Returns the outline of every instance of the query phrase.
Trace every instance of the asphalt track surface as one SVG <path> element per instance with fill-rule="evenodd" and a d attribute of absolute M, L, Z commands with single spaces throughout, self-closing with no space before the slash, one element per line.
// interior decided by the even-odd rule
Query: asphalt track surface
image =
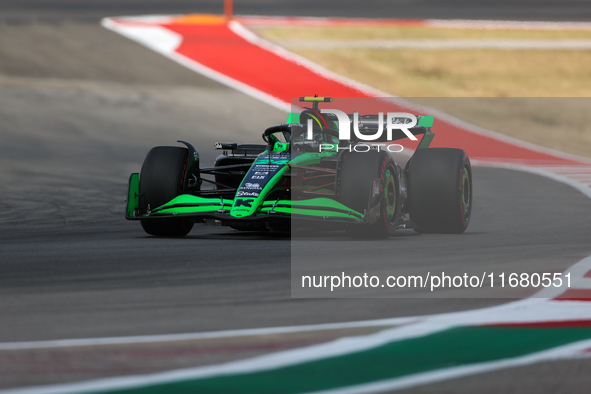
<path fill-rule="evenodd" d="M 344 0 L 284 0 L 280 1 L 264 0 L 234 0 L 235 14 L 262 15 L 281 15 L 326 17 L 330 16 L 382 18 L 421 19 L 431 18 L 450 19 L 495 19 L 508 20 L 587 21 L 591 20 L 591 8 L 588 0 L 498 0 L 493 2 L 486 0 L 372 0 L 366 1 Z M 50 22 L 65 18 L 90 20 L 107 16 L 149 14 L 192 13 L 223 13 L 223 0 L 106 0 L 96 1 L 74 0 L 1 0 L 0 5 L 0 13 L 8 20 L 15 23 L 25 20 L 35 19 Z"/>
<path fill-rule="evenodd" d="M 218 7 L 210 3 L 198 8 L 183 2 L 153 2 L 146 6 L 133 1 L 102 2 L 96 8 L 79 2 L 0 2 L 0 120 L 0 192 L 3 208 L 0 212 L 0 342 L 89 337 L 153 334 L 346 321 L 437 313 L 481 307 L 508 301 L 504 299 L 290 299 L 291 239 L 236 232 L 217 227 L 197 227 L 185 239 L 159 239 L 146 236 L 138 224 L 123 220 L 127 176 L 140 168 L 145 153 L 153 146 L 174 144 L 175 139 L 185 139 L 199 145 L 203 162 L 212 162 L 216 152 L 209 149 L 216 140 L 257 141 L 264 127 L 284 121 L 285 114 L 187 70 L 97 25 L 100 16 L 173 12 L 215 12 Z M 465 264 L 539 270 L 561 270 L 591 253 L 588 240 L 590 201 L 575 190 L 538 176 L 506 170 L 475 168 L 475 212 L 469 231 L 463 236 L 413 236 L 408 231 L 389 241 L 373 243 L 372 256 L 382 257 L 386 268 L 415 261 L 438 270 Z M 417 389 L 427 392 L 470 390 L 474 382 L 487 382 L 490 392 L 511 388 L 518 392 L 552 392 L 556 388 L 587 392 L 588 382 L 581 373 L 590 363 L 583 361 L 553 363 L 484 375 Z M 536 2 L 530 19 L 587 19 L 583 1 L 566 8 L 563 2 Z M 286 3 L 272 13 L 325 16 L 330 11 L 321 7 L 317 14 L 309 12 L 305 1 L 299 8 Z M 498 15 L 483 7 L 471 17 L 528 19 L 517 5 L 514 14 Z M 342 16 L 376 16 L 360 6 L 342 2 Z M 308 242 L 350 245 L 346 238 L 332 235 Z M 265 3 L 254 2 L 244 13 L 263 13 Z M 552 384 L 540 386 L 542 373 Z M 7 386 L 31 383 L 24 378 Z M 560 373 L 573 379 L 550 378 Z M 509 384 L 517 375 L 520 385 Z M 399 17 L 416 17 L 410 12 Z"/>

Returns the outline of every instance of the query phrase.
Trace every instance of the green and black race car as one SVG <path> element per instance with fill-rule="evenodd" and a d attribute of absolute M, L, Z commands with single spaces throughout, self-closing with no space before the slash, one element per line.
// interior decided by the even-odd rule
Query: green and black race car
<path fill-rule="evenodd" d="M 399 228 L 411 227 L 422 233 L 463 233 L 470 222 L 472 201 L 472 176 L 469 158 L 463 150 L 448 148 L 431 148 L 433 117 L 417 117 L 418 123 L 408 130 L 415 136 L 422 135 L 419 145 L 403 169 L 386 148 L 393 140 L 407 138 L 404 133 L 395 134 L 387 141 L 361 141 L 356 134 L 347 141 L 340 140 L 336 116 L 320 112 L 319 102 L 330 102 L 332 98 L 302 97 L 300 101 L 313 103 L 312 107 L 290 115 L 288 123 L 268 128 L 263 133 L 264 145 L 240 145 L 233 143 L 216 143 L 214 148 L 224 150 L 212 167 L 200 168 L 198 151 L 189 142 L 179 141 L 185 147 L 163 146 L 151 149 L 145 159 L 140 172 L 130 175 L 126 219 L 139 221 L 148 234 L 159 236 L 183 236 L 189 233 L 195 223 L 215 222 L 240 230 L 288 232 L 295 228 L 305 227 L 343 229 L 354 238 L 388 238 Z M 355 119 L 364 124 L 365 133 L 379 127 L 377 115 L 365 115 Z"/>

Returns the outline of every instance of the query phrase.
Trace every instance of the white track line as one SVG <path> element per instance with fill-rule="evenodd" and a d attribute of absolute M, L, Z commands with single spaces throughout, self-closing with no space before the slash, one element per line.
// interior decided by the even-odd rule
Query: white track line
<path fill-rule="evenodd" d="M 528 40 L 506 39 L 393 39 L 389 40 L 383 39 L 362 39 L 358 40 L 275 40 L 276 43 L 284 47 L 303 49 L 321 49 L 325 50 L 346 49 L 363 49 L 367 48 L 374 49 L 407 49 L 430 50 L 453 49 L 490 49 L 513 50 L 587 50 L 591 49 L 591 40 Z"/>
<path fill-rule="evenodd" d="M 373 26 L 377 27 L 384 26 L 399 26 L 403 28 L 409 26 L 414 28 L 421 27 L 456 29 L 499 30 L 539 30 L 543 31 L 564 30 L 591 30 L 591 22 L 554 22 L 530 21 L 474 20 L 448 20 L 432 19 L 411 21 L 396 19 L 339 18 L 314 17 L 260 16 L 237 16 L 238 20 L 247 25 L 260 26 L 307 26 L 311 27 L 344 26 Z"/>
<path fill-rule="evenodd" d="M 291 326 L 244 329 L 189 333 L 153 335 L 71 339 L 21 342 L 10 342 L 0 343 L 0 351 L 7 350 L 41 349 L 46 348 L 77 347 L 122 344 L 155 343 L 181 341 L 258 336 L 320 331 L 349 329 L 354 328 L 397 326 L 412 323 L 418 320 L 417 316 L 394 318 L 360 321 Z"/>
<path fill-rule="evenodd" d="M 585 278 L 586 274 L 591 271 L 591 256 L 588 256 L 567 269 L 564 273 L 571 273 L 571 285 L 570 289 L 586 289 L 590 278 Z M 534 295 L 534 297 L 549 298 L 557 298 L 569 289 L 566 282 L 563 282 L 562 286 L 557 288 L 553 287 L 545 288 Z M 587 305 L 588 310 L 587 313 L 582 315 L 582 317 L 591 319 L 591 300 L 582 303 Z M 587 195 L 591 198 L 591 194 Z"/>
<path fill-rule="evenodd" d="M 584 289 L 586 290 L 591 289 L 591 278 L 581 278 L 574 282 L 571 288 L 576 289 Z"/>
<path fill-rule="evenodd" d="M 445 20 L 431 19 L 425 21 L 429 27 L 457 29 L 501 30 L 507 29 L 514 30 L 591 30 L 591 23 L 587 22 L 553 22 L 531 21 L 499 21 L 477 20 Z"/>

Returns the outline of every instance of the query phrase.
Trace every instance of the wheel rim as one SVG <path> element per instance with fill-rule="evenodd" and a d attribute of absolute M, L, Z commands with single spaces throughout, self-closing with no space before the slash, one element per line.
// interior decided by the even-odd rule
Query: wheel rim
<path fill-rule="evenodd" d="M 468 167 L 464 166 L 462 170 L 460 189 L 461 195 L 461 201 L 462 213 L 464 220 L 468 219 L 470 215 L 471 201 L 471 182 Z"/>
<path fill-rule="evenodd" d="M 384 189 L 384 196 L 386 204 L 386 214 L 388 222 L 392 224 L 396 222 L 396 198 L 397 200 L 396 191 L 396 187 L 394 177 L 391 170 L 389 168 L 386 172 L 386 183 Z"/>

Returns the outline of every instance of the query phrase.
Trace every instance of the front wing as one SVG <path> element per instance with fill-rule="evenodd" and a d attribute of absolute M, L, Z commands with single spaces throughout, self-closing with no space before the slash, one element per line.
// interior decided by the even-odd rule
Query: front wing
<path fill-rule="evenodd" d="M 286 200 L 264 201 L 254 215 L 239 217 L 230 214 L 235 200 L 219 198 L 203 197 L 187 194 L 180 195 L 163 205 L 155 208 L 145 214 L 139 214 L 139 175 L 135 173 L 130 176 L 126 212 L 126 219 L 131 220 L 153 220 L 176 217 L 181 217 L 193 220 L 198 222 L 204 219 L 213 219 L 226 222 L 267 221 L 287 220 L 326 221 L 345 223 L 367 223 L 369 216 L 351 209 L 339 202 L 328 198 L 315 198 L 304 200 Z"/>

